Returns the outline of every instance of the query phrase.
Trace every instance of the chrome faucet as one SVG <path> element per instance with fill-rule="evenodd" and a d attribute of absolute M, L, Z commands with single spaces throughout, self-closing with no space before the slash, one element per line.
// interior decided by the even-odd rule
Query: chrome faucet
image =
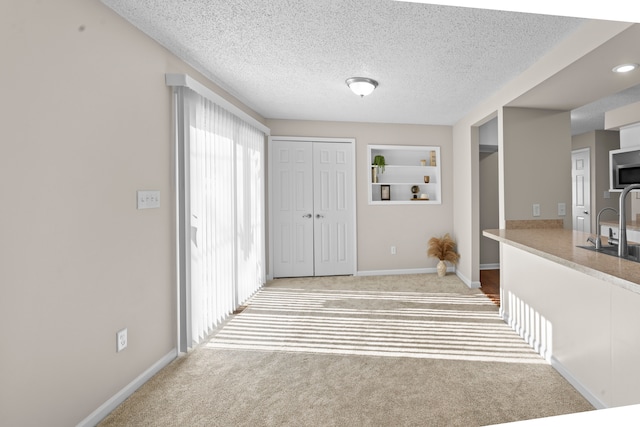
<path fill-rule="evenodd" d="M 601 235 L 601 227 L 600 218 L 602 213 L 607 210 L 611 210 L 617 213 L 617 212 L 614 208 L 610 207 L 605 207 L 598 212 L 597 216 L 597 220 L 596 227 L 597 227 L 596 234 L 596 238 L 589 237 L 587 240 L 595 245 L 595 249 L 598 250 L 602 248 Z"/>
<path fill-rule="evenodd" d="M 632 184 L 624 188 L 620 196 L 619 203 L 619 216 L 618 239 L 618 257 L 627 257 L 629 253 L 628 248 L 626 232 L 626 202 L 625 202 L 627 194 L 632 190 L 636 189 L 640 189 L 640 184 Z"/>

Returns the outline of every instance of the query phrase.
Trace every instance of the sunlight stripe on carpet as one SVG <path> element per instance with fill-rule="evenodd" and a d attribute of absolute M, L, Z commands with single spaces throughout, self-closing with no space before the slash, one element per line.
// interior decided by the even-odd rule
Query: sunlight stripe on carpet
<path fill-rule="evenodd" d="M 384 357 L 398 357 L 541 364 L 547 362 L 532 350 L 527 343 L 502 321 L 494 304 L 483 294 L 448 294 L 408 292 L 337 291 L 290 289 L 263 289 L 252 298 L 245 310 L 231 318 L 227 324 L 216 333 L 206 347 L 213 349 L 301 352 L 328 354 L 345 354 Z"/>

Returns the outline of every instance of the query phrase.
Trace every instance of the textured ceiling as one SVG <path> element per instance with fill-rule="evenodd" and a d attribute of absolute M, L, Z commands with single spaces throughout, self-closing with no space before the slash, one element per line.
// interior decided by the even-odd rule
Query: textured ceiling
<path fill-rule="evenodd" d="M 378 0 L 101 0 L 107 5 L 265 118 L 452 125 L 474 107 L 533 64 L 555 45 L 586 21 L 582 19 Z M 361 99 L 348 90 L 344 80 L 354 75 L 375 78 L 380 84 L 373 94 Z M 595 123 L 597 105 L 585 110 L 581 116 L 582 123 Z"/>
<path fill-rule="evenodd" d="M 604 129 L 604 112 L 608 111 L 636 102 L 640 101 L 640 86 L 635 86 L 611 96 L 599 100 L 576 109 L 572 110 L 571 114 L 572 122 L 572 134 L 576 135 L 595 130 L 600 130 Z"/>

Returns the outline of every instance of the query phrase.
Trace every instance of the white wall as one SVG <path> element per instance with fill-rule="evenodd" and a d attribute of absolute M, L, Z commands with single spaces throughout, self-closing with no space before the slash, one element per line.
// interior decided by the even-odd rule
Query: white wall
<path fill-rule="evenodd" d="M 640 124 L 637 123 L 620 129 L 620 148 L 627 148 L 636 147 L 640 146 Z"/>
<path fill-rule="evenodd" d="M 504 317 L 509 325 L 524 336 L 533 347 L 564 372 L 568 373 L 567 377 L 592 404 L 599 408 L 611 406 L 611 318 L 610 306 L 611 284 L 573 269 L 506 244 L 502 244 L 503 264 L 501 271 L 501 291 L 504 296 L 501 308 Z"/>
<path fill-rule="evenodd" d="M 497 116 L 493 118 L 479 127 L 479 143 L 482 151 L 483 147 L 486 150 L 498 150 L 498 123 Z"/>
<path fill-rule="evenodd" d="M 438 261 L 426 256 L 427 242 L 430 237 L 452 232 L 453 186 L 453 156 L 451 140 L 451 126 L 434 126 L 337 122 L 278 120 L 266 120 L 273 136 L 326 137 L 347 137 L 356 139 L 356 175 L 358 255 L 357 268 L 359 272 L 369 272 L 434 268 Z M 370 168 L 367 155 L 367 145 L 433 145 L 441 147 L 442 205 L 391 205 L 387 206 L 369 205 L 367 199 L 367 186 L 370 180 Z M 391 255 L 390 246 L 397 246 L 397 255 Z"/>
<path fill-rule="evenodd" d="M 606 276 L 590 275 L 506 244 L 502 244 L 503 266 L 501 270 L 502 310 L 506 321 L 540 352 L 550 358 L 554 366 L 597 408 L 621 406 L 640 403 L 640 389 L 637 385 L 640 378 L 640 367 L 637 362 L 640 355 L 640 342 L 635 325 L 640 321 L 640 295 L 624 286 L 606 281 Z"/>
<path fill-rule="evenodd" d="M 201 76 L 96 0 L 11 0 L 0 3 L 0 36 L 3 40 L 1 78 L 3 101 L 0 105 L 2 148 L 0 156 L 0 285 L 3 291 L 0 300 L 0 426 L 73 426 L 176 347 L 176 306 L 173 184 L 172 179 L 171 90 L 164 85 L 166 72 L 187 72 L 204 82 Z M 137 189 L 161 190 L 160 209 L 136 210 Z M 127 326 L 130 345 L 122 353 L 115 353 L 116 331 Z"/>

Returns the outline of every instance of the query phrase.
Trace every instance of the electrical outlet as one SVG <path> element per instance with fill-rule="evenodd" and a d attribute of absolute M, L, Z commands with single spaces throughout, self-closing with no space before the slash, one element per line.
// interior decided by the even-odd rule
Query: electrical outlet
<path fill-rule="evenodd" d="M 565 216 L 566 214 L 566 204 L 564 203 L 558 203 L 558 216 Z"/>
<path fill-rule="evenodd" d="M 396 248 L 395 246 L 391 246 L 391 253 L 392 255 L 396 255 Z"/>
<path fill-rule="evenodd" d="M 540 204 L 533 204 L 533 216 L 535 217 L 539 217 L 540 215 Z"/>
<path fill-rule="evenodd" d="M 123 350 L 127 347 L 128 341 L 127 332 L 127 328 L 125 328 L 117 332 L 117 346 L 116 351 L 119 352 Z"/>

